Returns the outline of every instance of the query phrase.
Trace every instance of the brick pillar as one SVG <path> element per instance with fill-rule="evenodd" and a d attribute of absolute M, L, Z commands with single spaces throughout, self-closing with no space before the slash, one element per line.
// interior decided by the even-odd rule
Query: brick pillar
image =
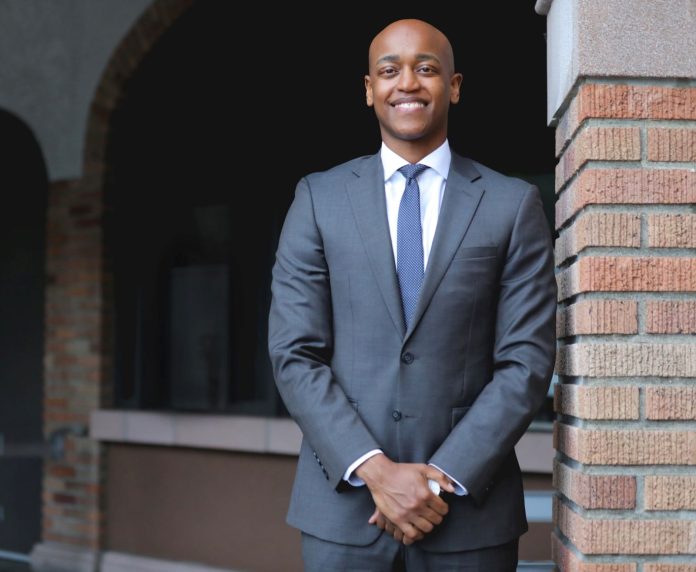
<path fill-rule="evenodd" d="M 102 284 L 102 252 L 101 195 L 88 187 L 85 181 L 53 183 L 49 193 L 45 345 L 44 434 L 53 444 L 52 456 L 44 463 L 42 538 L 48 542 L 62 543 L 92 551 L 99 549 L 103 520 L 100 498 L 103 491 L 99 480 L 103 457 L 100 444 L 88 438 L 89 412 L 110 399 L 110 385 L 101 385 L 104 371 L 111 368 L 111 356 L 104 349 L 104 298 Z"/>
<path fill-rule="evenodd" d="M 582 79 L 559 121 L 557 132 L 557 225 L 556 260 L 559 269 L 558 370 L 561 384 L 556 387 L 555 408 L 558 414 L 554 435 L 556 450 L 553 554 L 561 571 L 608 572 L 696 572 L 696 392 L 696 223 L 696 87 L 677 87 L 674 82 L 653 80 L 653 85 L 628 81 L 598 83 Z"/>

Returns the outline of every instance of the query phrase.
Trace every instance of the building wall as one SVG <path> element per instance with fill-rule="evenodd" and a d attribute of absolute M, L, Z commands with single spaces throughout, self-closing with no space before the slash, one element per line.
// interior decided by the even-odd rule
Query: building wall
<path fill-rule="evenodd" d="M 249 454 L 180 448 L 112 444 L 108 446 L 108 465 L 106 499 L 109 522 L 104 549 L 150 556 L 168 560 L 189 560 L 220 567 L 260 571 L 302 570 L 299 532 L 285 524 L 285 516 L 296 465 L 296 456 Z"/>
<path fill-rule="evenodd" d="M 223 452 L 208 450 L 125 444 L 109 444 L 106 481 L 106 507 L 109 517 L 104 550 L 135 554 L 167 560 L 191 560 L 217 567 L 274 572 L 282 568 L 287 571 L 302 570 L 299 532 L 284 523 L 297 461 L 296 456 Z M 551 523 L 532 522 L 528 533 L 521 538 L 520 558 L 530 560 L 551 560 L 549 538 Z M 551 476 L 526 474 L 524 480 L 526 490 L 551 490 Z"/>

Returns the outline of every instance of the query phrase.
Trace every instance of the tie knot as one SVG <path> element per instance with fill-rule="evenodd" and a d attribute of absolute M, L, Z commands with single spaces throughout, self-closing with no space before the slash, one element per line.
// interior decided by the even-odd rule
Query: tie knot
<path fill-rule="evenodd" d="M 418 177 L 428 166 L 421 164 L 408 164 L 398 169 L 407 180 L 407 182 Z"/>

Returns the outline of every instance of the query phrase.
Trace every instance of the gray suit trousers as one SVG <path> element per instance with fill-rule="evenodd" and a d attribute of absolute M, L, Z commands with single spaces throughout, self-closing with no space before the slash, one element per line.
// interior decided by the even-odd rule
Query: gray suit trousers
<path fill-rule="evenodd" d="M 334 543 L 303 533 L 302 538 L 302 549 L 306 572 L 344 571 L 357 572 L 481 572 L 516 572 L 518 560 L 518 538 L 503 544 L 464 551 L 440 553 L 426 551 L 420 548 L 418 543 L 408 546 L 399 543 L 385 533 L 381 534 L 376 541 L 367 546 L 358 546 Z"/>

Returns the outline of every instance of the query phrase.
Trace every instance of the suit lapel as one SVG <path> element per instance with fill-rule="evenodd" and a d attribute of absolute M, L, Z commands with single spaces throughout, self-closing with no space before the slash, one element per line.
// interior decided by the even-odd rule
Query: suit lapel
<path fill-rule="evenodd" d="M 422 288 L 412 321 L 404 336 L 404 344 L 408 340 L 428 306 L 471 222 L 484 191 L 482 187 L 473 184 L 481 175 L 470 161 L 453 153 L 449 172 L 433 241 L 427 265 Z"/>
<path fill-rule="evenodd" d="M 348 196 L 355 218 L 370 264 L 371 269 L 374 274 L 386 306 L 399 336 L 403 338 L 405 331 L 403 313 L 387 216 L 383 169 L 380 154 L 378 153 L 359 164 L 354 171 L 356 177 L 347 184 Z"/>

